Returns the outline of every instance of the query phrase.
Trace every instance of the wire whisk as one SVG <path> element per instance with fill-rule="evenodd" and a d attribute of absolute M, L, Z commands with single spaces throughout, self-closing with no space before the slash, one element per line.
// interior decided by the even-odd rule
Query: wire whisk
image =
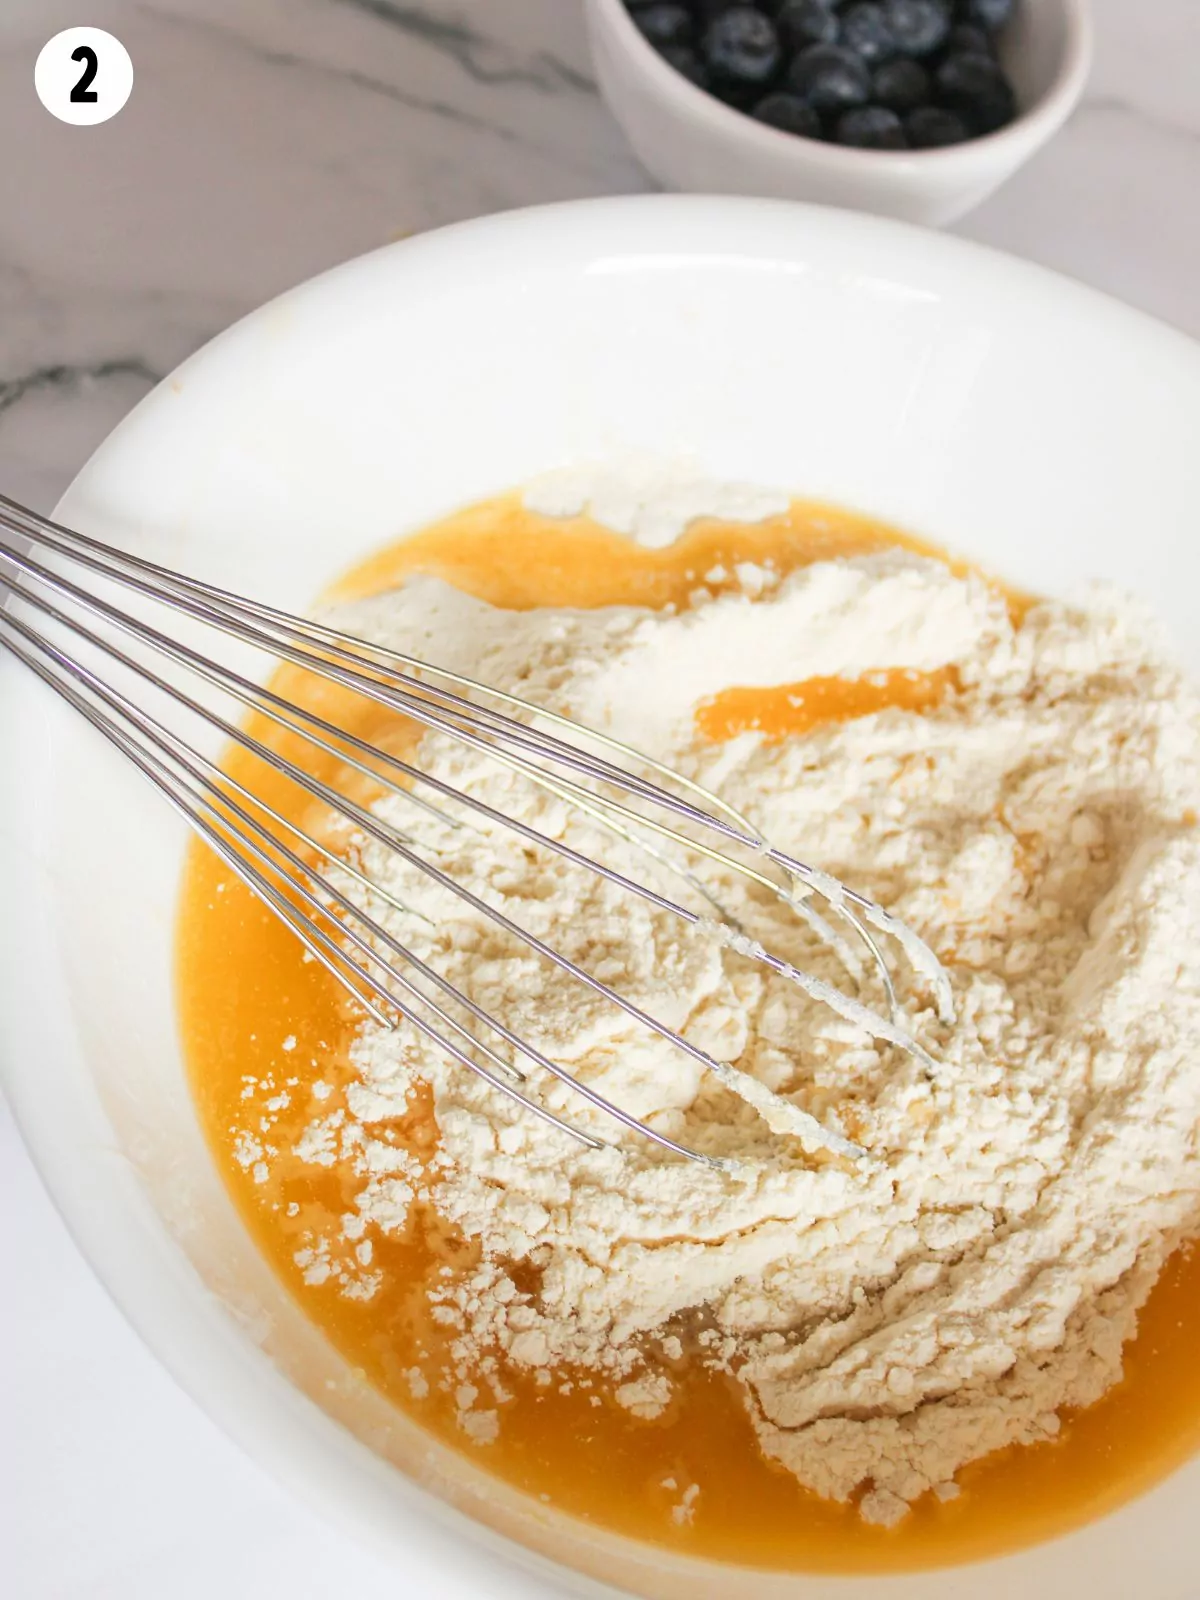
<path fill-rule="evenodd" d="M 389 1028 L 406 1025 L 517 1104 L 588 1147 L 607 1143 L 539 1102 L 531 1068 L 560 1080 L 597 1110 L 674 1155 L 720 1167 L 724 1159 L 690 1149 L 614 1104 L 462 991 L 382 924 L 371 905 L 396 901 L 352 857 L 223 768 L 221 749 L 240 747 L 359 836 L 382 846 L 630 1018 L 681 1051 L 758 1110 L 772 1128 L 845 1157 L 862 1157 L 861 1147 L 733 1065 L 707 1053 L 425 858 L 413 838 L 350 790 L 353 775 L 444 819 L 458 806 L 638 896 L 785 978 L 873 1038 L 901 1048 L 933 1074 L 937 1064 L 904 1024 L 885 952 L 899 951 L 927 987 L 942 1022 L 954 1020 L 948 977 L 926 943 L 882 907 L 816 868 L 774 847 L 747 819 L 716 795 L 616 739 L 501 689 L 190 577 L 69 530 L 0 496 L 0 644 L 75 709 L 123 755 L 376 1023 Z M 392 753 L 274 688 L 257 659 L 298 667 L 315 679 L 481 753 L 586 815 L 626 847 L 619 866 L 581 851 L 420 766 L 420 750 Z M 783 902 L 861 978 L 864 960 L 884 1001 L 878 1008 L 797 967 L 750 937 L 702 876 L 707 867 L 736 874 Z M 326 777 L 283 755 L 254 732 L 237 706 L 302 742 Z M 627 868 L 630 853 L 647 863 L 650 877 L 674 876 L 704 909 L 684 905 Z"/>

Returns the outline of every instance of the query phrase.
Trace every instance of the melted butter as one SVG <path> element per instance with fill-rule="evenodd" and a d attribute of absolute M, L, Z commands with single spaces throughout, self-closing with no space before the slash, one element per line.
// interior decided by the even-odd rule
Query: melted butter
<path fill-rule="evenodd" d="M 700 734 L 713 741 L 727 740 L 747 731 L 759 732 L 770 742 L 807 733 L 820 726 L 847 721 L 891 708 L 920 713 L 934 708 L 957 684 L 957 675 L 951 667 L 924 673 L 913 669 L 887 668 L 856 677 L 822 676 L 774 688 L 730 688 L 698 705 L 695 720 Z"/>
<path fill-rule="evenodd" d="M 348 1360 L 423 1425 L 512 1483 L 589 1522 L 700 1556 L 769 1567 L 836 1573 L 897 1571 L 981 1558 L 1062 1533 L 1140 1493 L 1200 1447 L 1200 1364 L 1194 1357 L 1200 1318 L 1200 1251 L 1174 1256 L 1144 1307 L 1122 1383 L 1088 1411 L 1067 1415 L 1058 1441 L 1000 1452 L 960 1473 L 961 1495 L 945 1505 L 928 1496 L 896 1530 L 868 1527 L 853 1507 L 822 1502 L 761 1456 L 741 1400 L 731 1384 L 688 1358 L 671 1365 L 676 1397 L 665 1416 L 650 1423 L 632 1418 L 584 1373 L 556 1372 L 549 1387 L 506 1373 L 499 1439 L 489 1447 L 474 1446 L 459 1428 L 453 1394 L 436 1387 L 449 1336 L 432 1318 L 427 1292 L 441 1265 L 469 1266 L 475 1249 L 433 1214 L 417 1209 L 402 1238 L 373 1238 L 370 1268 L 382 1281 L 371 1300 L 347 1299 L 336 1281 L 305 1282 L 302 1253 L 314 1235 L 335 1239 L 361 1182 L 287 1154 L 314 1117 L 341 1109 L 356 1018 L 342 990 L 210 852 L 196 844 L 187 857 L 178 924 L 178 991 L 181 1026 L 198 1111 L 222 1172 L 255 1240 L 307 1312 Z M 393 586 L 411 571 L 431 572 L 490 602 L 516 609 L 538 605 L 685 604 L 698 587 L 723 587 L 705 576 L 748 560 L 785 572 L 807 561 L 899 545 L 931 555 L 930 548 L 865 519 L 798 503 L 784 516 L 751 528 L 701 523 L 670 550 L 646 551 L 585 521 L 549 522 L 508 499 L 471 509 L 384 552 L 340 582 L 330 595 L 345 599 Z M 955 687 L 948 674 L 912 675 L 881 665 L 863 679 L 819 679 L 774 690 L 730 690 L 699 710 L 701 729 L 720 739 L 753 727 L 776 739 L 894 706 L 921 712 Z M 402 752 L 413 735 L 403 722 L 285 666 L 275 686 L 368 738 Z M 295 788 L 241 749 L 226 762 L 230 773 L 310 829 L 323 823 Z M 381 1136 L 419 1154 L 433 1138 L 427 1105 L 419 1100 Z M 238 1130 L 248 1127 L 277 1149 L 262 1182 L 234 1156 Z M 294 735 L 258 725 L 253 730 L 283 754 L 297 754 Z M 332 1266 L 361 1276 L 352 1239 L 338 1242 Z M 672 1517 L 683 1490 L 694 1482 L 700 1491 L 690 1523 Z M 307 752 L 306 765 L 317 776 L 331 776 L 335 761 Z M 430 1394 L 414 1398 L 413 1370 L 430 1376 Z M 269 1113 L 265 1103 L 284 1093 L 289 1104 Z"/>

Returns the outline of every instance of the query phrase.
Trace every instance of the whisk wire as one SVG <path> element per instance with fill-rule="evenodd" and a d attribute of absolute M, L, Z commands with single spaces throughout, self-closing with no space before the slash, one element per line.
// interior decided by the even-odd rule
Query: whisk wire
<path fill-rule="evenodd" d="M 468 820 L 414 792 L 418 786 L 486 823 L 497 825 L 697 928 L 708 928 L 737 952 L 779 974 L 877 1039 L 899 1046 L 932 1071 L 936 1063 L 900 1022 L 888 963 L 865 922 L 891 935 L 930 983 L 942 1017 L 951 1014 L 945 977 L 931 951 L 872 901 L 772 846 L 740 813 L 698 785 L 607 735 L 455 672 L 214 587 L 53 524 L 0 497 L 0 526 L 91 574 L 486 756 L 584 814 L 690 885 L 717 914 L 715 918 L 690 910 L 645 884 L 246 676 L 1 541 L 0 590 L 71 634 L 304 792 L 331 813 L 675 1048 L 771 1118 L 846 1156 L 863 1154 L 850 1141 L 691 1042 L 425 858 L 412 835 L 203 703 L 98 629 L 111 627 L 327 757 L 453 829 Z M 397 910 L 423 918 L 359 870 L 351 856 L 324 844 L 10 609 L 0 609 L 0 642 L 111 741 L 376 1021 L 394 1027 L 397 1011 L 433 1044 L 514 1101 L 594 1149 L 605 1143 L 513 1087 L 526 1076 L 397 967 L 399 961 L 478 1024 L 603 1113 L 673 1153 L 721 1166 L 715 1158 L 683 1146 L 616 1105 L 522 1038 L 416 955 L 316 864 Z M 853 971 L 848 946 L 806 898 L 813 893 L 864 942 L 884 988 L 889 1018 L 755 943 L 686 862 L 689 853 L 755 884 L 799 912 Z M 560 735 L 570 733 L 677 785 L 683 796 Z M 799 892 L 727 853 L 732 846 L 774 866 Z M 510 706 L 529 721 L 467 697 L 473 694 Z M 90 625 L 47 598 L 47 592 L 92 618 Z M 721 846 L 682 831 L 683 826 L 720 839 Z M 311 855 L 307 861 L 276 830 L 280 829 Z"/>
<path fill-rule="evenodd" d="M 328 918 L 328 906 L 250 837 L 247 828 L 265 838 L 270 846 L 347 915 L 529 1059 L 568 1084 L 601 1111 L 673 1153 L 721 1166 L 721 1160 L 688 1150 L 581 1083 L 438 974 L 307 863 L 273 837 L 242 808 L 221 794 L 220 801 L 245 827 L 239 826 L 217 808 L 211 795 L 187 786 L 191 803 L 181 794 L 178 774 L 138 747 L 117 727 L 18 648 L 14 652 L 130 758 L 242 878 L 294 931 L 303 932 L 306 946 L 381 1026 L 395 1027 L 394 1019 L 371 1003 L 340 970 L 346 954 L 318 925 L 297 915 L 294 906 L 228 847 L 229 834 L 318 916 Z M 378 999 L 399 1011 L 440 1048 L 510 1098 L 562 1132 L 593 1149 L 603 1149 L 606 1142 L 560 1118 L 543 1105 L 512 1089 L 419 1017 L 368 972 L 353 969 Z M 422 1005 L 509 1076 L 523 1083 L 527 1076 L 497 1054 L 412 983 L 353 928 L 339 922 L 338 931 L 400 987 L 408 1001 Z M 15 629 L 52 654 L 71 676 L 83 678 L 98 697 L 132 721 L 159 749 L 174 756 L 199 784 L 204 782 L 201 772 L 170 746 L 190 747 L 101 684 L 16 622 Z M 197 804 L 208 813 L 216 829 L 196 814 Z M 316 841 L 308 839 L 316 852 L 327 853 Z M 340 871 L 347 864 L 335 856 Z"/>
<path fill-rule="evenodd" d="M 208 681 L 217 683 L 245 703 L 273 713 L 283 707 L 345 743 L 368 751 L 376 761 L 385 762 L 415 782 L 431 787 L 448 798 L 463 801 L 479 813 L 584 867 L 696 927 L 705 919 L 599 861 L 584 856 L 561 840 L 551 840 L 545 834 L 383 751 L 359 741 L 356 737 L 257 685 L 227 667 L 217 665 L 149 625 L 122 612 L 31 560 L 15 557 L 14 562 L 26 572 L 179 663 L 187 665 Z M 456 707 L 449 716 L 423 708 L 417 697 L 376 682 L 364 674 L 329 664 L 310 652 L 274 643 L 266 647 L 253 629 L 225 618 L 215 625 L 286 660 L 420 722 L 432 730 L 454 738 L 509 766 L 519 761 L 467 729 L 468 717 Z M 833 985 L 812 978 L 750 940 L 736 946 L 742 954 L 771 968 L 876 1038 L 895 1044 L 932 1069 L 936 1063 L 906 1030 L 881 1017 Z M 617 802 L 591 796 L 601 804 L 616 807 L 620 814 L 743 875 L 768 882 L 734 859 L 684 835 L 655 819 L 619 806 Z M 676 808 L 740 843 L 753 845 L 754 841 L 670 796 Z M 181 603 L 186 613 L 207 619 L 207 608 L 189 600 Z M 250 749 L 243 731 L 221 725 L 235 741 Z M 816 881 L 821 876 L 812 868 L 794 862 L 794 869 Z M 525 726 L 516 724 L 509 741 L 522 746 Z M 587 757 L 575 760 L 579 753 L 570 750 L 567 765 L 588 767 Z M 146 677 L 145 669 L 125 658 L 126 664 Z M 306 787 L 308 781 L 294 771 L 287 774 Z M 628 1004 L 610 990 L 613 1000 L 628 1011 Z M 461 885 L 454 884 L 454 892 L 469 900 Z M 263 757 L 284 771 L 272 753 Z M 146 586 L 139 580 L 130 580 L 140 593 Z M 423 872 L 428 870 L 426 862 L 413 861 Z M 45 605 L 35 597 L 27 596 L 34 605 Z M 89 556 L 86 564 L 97 565 Z M 818 890 L 829 897 L 829 889 Z M 59 620 L 75 625 L 60 615 Z"/>
<path fill-rule="evenodd" d="M 247 732 L 206 709 L 174 686 L 158 683 L 159 687 L 179 704 L 204 716 L 231 741 L 238 744 L 301 787 L 332 810 L 340 812 L 365 832 L 393 850 L 409 863 L 478 910 L 485 912 L 508 931 L 521 938 L 561 968 L 615 1004 L 636 1020 L 643 1023 L 717 1073 L 723 1071 L 723 1064 L 699 1051 L 679 1035 L 642 1011 L 610 987 L 595 979 L 552 947 L 521 929 L 513 922 L 408 848 L 410 839 L 392 825 L 381 822 L 369 812 L 328 785 L 296 768 Z M 649 1127 L 577 1079 L 527 1041 L 519 1038 L 405 948 L 395 946 L 410 963 L 421 966 L 429 977 L 488 1026 L 494 1029 L 534 1062 L 571 1087 L 597 1108 L 676 1154 L 692 1154 L 656 1130 Z M 83 631 L 90 642 L 141 676 L 148 676 L 148 670 L 104 639 L 80 628 L 74 620 L 57 613 L 55 618 L 76 631 Z M 111 703 L 112 691 L 106 689 L 83 668 L 60 657 L 61 662 L 75 675 L 86 677 L 91 688 Z M 597 1141 L 564 1124 L 533 1102 L 528 1102 L 531 1109 L 590 1144 L 599 1145 Z M 654 893 L 630 880 L 621 879 L 629 888 L 649 895 Z M 37 638 L 14 618 L 13 624 L 25 637 Z M 446 1046 L 465 1065 L 474 1066 L 452 1047 Z M 487 811 L 498 820 L 510 820 L 488 807 Z M 374 927 L 390 944 L 395 942 L 374 923 Z M 385 991 L 379 991 L 379 997 L 395 1002 Z M 577 856 L 578 862 L 591 864 L 588 858 Z M 375 1011 L 376 1020 L 386 1020 Z M 430 1034 L 439 1043 L 443 1042 L 436 1035 Z"/>
<path fill-rule="evenodd" d="M 898 929 L 878 907 L 839 884 L 835 896 L 829 896 L 825 876 L 772 850 L 752 824 L 728 804 L 699 785 L 601 731 L 586 728 L 560 713 L 531 706 L 519 697 L 382 645 L 366 646 L 372 657 L 364 663 L 363 641 L 327 625 L 298 618 L 107 546 L 52 523 L 41 537 L 48 547 L 86 562 L 92 569 L 158 598 L 152 585 L 138 585 L 128 574 L 142 572 L 176 595 L 201 597 L 206 606 L 223 607 L 236 618 L 254 617 L 269 622 L 291 640 L 318 641 L 357 667 L 379 668 L 378 657 L 394 661 L 425 675 L 391 674 L 407 690 L 419 689 L 482 721 L 491 711 L 426 681 L 431 674 L 524 711 L 619 753 L 696 796 L 729 819 L 736 841 L 767 854 L 803 887 L 799 895 L 725 856 L 711 856 L 756 881 L 796 912 L 835 952 L 852 977 L 859 974 L 856 958 L 836 931 L 809 903 L 808 892 L 814 890 L 866 948 L 884 990 L 891 1024 L 899 1023 L 899 1007 L 888 966 L 880 948 L 854 907 L 857 903 L 883 930 L 897 935 Z M 725 920 L 731 920 L 710 891 L 680 864 L 656 852 L 645 838 L 627 832 L 611 817 L 597 819 L 695 888 Z M 949 1015 L 949 996 L 935 961 L 925 971 L 934 981 L 939 1010 L 945 1020 Z M 15 509 L 28 532 L 36 531 L 38 519 L 0 496 L 0 509 Z M 630 774 L 609 766 L 599 779 L 631 789 Z M 543 754 L 578 758 L 580 753 L 557 739 Z M 690 807 L 684 814 L 705 827 L 715 819 Z M 539 768 L 528 766 L 525 773 L 545 787 L 548 782 Z M 651 798 L 658 804 L 671 801 L 671 795 L 650 787 Z M 512 719 L 494 719 L 512 741 Z M 309 670 L 322 671 L 323 661 L 309 658 Z M 641 826 L 653 826 L 653 819 L 635 813 Z M 597 794 L 587 804 L 614 805 Z M 272 648 L 255 637 L 257 648 Z M 696 841 L 684 840 L 689 847 L 700 848 Z M 499 751 L 491 750 L 492 759 L 502 759 Z M 206 619 L 221 625 L 215 614 Z"/>

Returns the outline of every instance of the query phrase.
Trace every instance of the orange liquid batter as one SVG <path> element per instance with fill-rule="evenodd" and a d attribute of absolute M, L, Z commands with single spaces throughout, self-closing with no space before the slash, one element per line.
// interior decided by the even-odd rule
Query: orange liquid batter
<path fill-rule="evenodd" d="M 893 1531 L 865 1525 L 853 1506 L 824 1503 L 762 1457 L 733 1381 L 711 1375 L 686 1356 L 674 1368 L 676 1398 L 662 1419 L 637 1421 L 583 1374 L 557 1373 L 549 1388 L 511 1373 L 497 1442 L 477 1447 L 459 1430 L 453 1397 L 435 1385 L 448 1337 L 431 1316 L 426 1293 L 441 1263 L 469 1264 L 473 1248 L 434 1216 L 418 1211 L 403 1238 L 373 1237 L 371 1267 L 383 1280 L 371 1300 L 348 1300 L 335 1282 L 307 1283 L 294 1257 L 314 1235 L 335 1237 L 361 1180 L 302 1162 L 288 1153 L 314 1116 L 337 1110 L 351 1075 L 344 1058 L 358 1020 L 340 987 L 205 847 L 195 844 L 187 857 L 178 928 L 178 987 L 181 1027 L 196 1103 L 221 1171 L 259 1246 L 310 1316 L 349 1361 L 422 1425 L 515 1485 L 591 1523 L 699 1556 L 766 1567 L 837 1573 L 897 1571 L 981 1558 L 1067 1531 L 1144 1490 L 1200 1447 L 1200 1250 L 1176 1253 L 1142 1311 L 1122 1382 L 1091 1409 L 1066 1416 L 1059 1440 L 997 1453 L 960 1473 L 961 1495 L 945 1505 L 929 1496 Z M 345 599 L 392 587 L 412 571 L 432 573 L 504 607 L 685 604 L 711 570 L 751 559 L 784 572 L 814 559 L 896 545 L 932 553 L 916 541 L 863 518 L 798 502 L 787 514 L 758 525 L 699 524 L 669 550 L 644 550 L 586 521 L 548 522 L 507 499 L 467 510 L 381 554 L 338 584 L 330 595 Z M 698 710 L 699 726 L 712 739 L 754 727 L 773 739 L 896 704 L 921 711 L 955 688 L 950 675 L 898 673 L 884 663 L 864 680 L 822 679 L 769 691 L 730 690 Z M 234 751 L 227 770 L 298 819 L 311 804 L 248 753 Z M 344 695 L 285 667 L 276 682 L 329 714 L 347 716 Z M 420 1152 L 433 1137 L 426 1107 L 415 1103 L 407 1120 L 382 1136 Z M 249 1129 L 279 1151 L 257 1172 L 234 1157 L 239 1134 Z M 409 734 L 377 709 L 354 720 L 367 737 L 403 744 Z M 692 1522 L 679 1525 L 670 1514 L 680 1495 L 663 1484 L 700 1485 Z M 430 1373 L 429 1395 L 414 1399 L 411 1369 Z M 280 749 L 294 737 L 255 729 Z M 318 1080 L 330 1088 L 324 1101 L 311 1092 Z"/>

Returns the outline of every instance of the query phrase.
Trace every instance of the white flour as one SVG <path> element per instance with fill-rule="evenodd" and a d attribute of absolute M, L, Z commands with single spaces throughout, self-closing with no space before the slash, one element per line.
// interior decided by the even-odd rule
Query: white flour
<path fill-rule="evenodd" d="M 527 486 L 522 499 L 527 508 L 554 518 L 587 514 L 595 521 L 651 548 L 670 545 L 697 518 L 712 517 L 730 521 L 756 522 L 788 510 L 789 496 L 757 485 L 713 481 L 704 477 L 686 456 L 674 459 L 626 452 L 617 462 L 609 460 L 588 466 L 574 465 L 546 473 Z"/>
<path fill-rule="evenodd" d="M 546 1384 L 601 1375 L 634 1415 L 652 1417 L 672 1403 L 672 1368 L 686 1352 L 737 1373 L 763 1448 L 819 1494 L 842 1499 L 863 1488 L 863 1515 L 891 1522 L 928 1488 L 948 1497 L 960 1466 L 1005 1444 L 1052 1435 L 1062 1407 L 1092 1402 L 1121 1375 L 1121 1349 L 1169 1249 L 1200 1224 L 1200 843 L 1190 809 L 1200 792 L 1200 702 L 1167 662 L 1145 618 L 1105 595 L 1085 609 L 1041 604 L 1015 632 L 1003 601 L 980 581 L 904 553 L 804 568 L 753 602 L 734 594 L 678 617 L 632 610 L 497 612 L 429 579 L 339 612 L 339 623 L 611 729 L 720 792 L 777 843 L 875 896 L 934 944 L 951 969 L 959 1022 L 939 1025 L 926 990 L 899 968 L 899 990 L 914 1030 L 942 1065 L 933 1076 L 714 939 L 483 819 L 456 831 L 391 798 L 378 811 L 419 838 L 425 858 L 718 1058 L 738 1066 L 870 1155 L 856 1161 L 777 1134 L 704 1071 L 375 843 L 361 842 L 360 864 L 420 915 L 379 910 L 391 931 L 474 999 L 609 1098 L 696 1150 L 742 1158 L 727 1172 L 667 1157 L 532 1068 L 532 1088 L 557 1113 L 621 1146 L 590 1152 L 548 1128 L 404 1030 L 362 1029 L 347 1117 L 315 1121 L 305 1140 L 312 1161 L 342 1160 L 362 1175 L 356 1210 L 367 1237 L 403 1228 L 413 1195 L 422 1195 L 481 1247 L 479 1267 L 439 1280 L 435 1315 L 454 1335 L 452 1385 L 465 1429 L 483 1444 L 505 1426 L 505 1367 L 535 1369 Z M 695 739 L 694 701 L 728 684 L 774 684 L 832 672 L 957 665 L 962 689 L 926 715 L 891 710 L 771 745 L 747 735 L 720 746 Z M 548 833 L 645 879 L 646 867 L 591 823 L 474 753 L 427 736 L 420 764 Z M 720 890 L 756 940 L 821 977 L 844 984 L 844 971 L 780 903 L 727 882 Z M 381 1140 L 418 1079 L 432 1086 L 441 1151 L 423 1173 Z"/>

